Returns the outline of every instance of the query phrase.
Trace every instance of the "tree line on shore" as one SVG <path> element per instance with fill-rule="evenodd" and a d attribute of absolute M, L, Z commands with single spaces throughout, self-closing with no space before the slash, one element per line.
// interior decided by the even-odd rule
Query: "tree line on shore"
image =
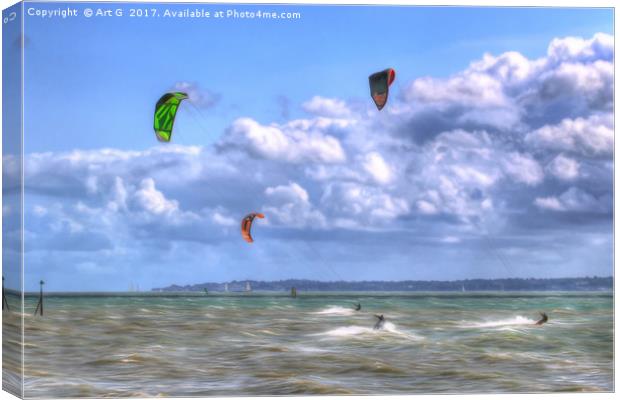
<path fill-rule="evenodd" d="M 189 285 L 172 285 L 162 288 L 154 288 L 153 291 L 170 291 L 177 292 L 190 291 L 231 292 L 247 291 L 249 286 L 253 291 L 290 291 L 293 287 L 301 291 L 608 291 L 613 289 L 613 277 L 596 277 L 564 278 L 515 278 L 493 279 L 470 279 L 450 281 L 416 281 L 412 280 L 398 281 L 323 281 L 299 279 L 293 279 L 274 281 L 260 281 L 250 280 L 222 282 L 211 282 Z"/>

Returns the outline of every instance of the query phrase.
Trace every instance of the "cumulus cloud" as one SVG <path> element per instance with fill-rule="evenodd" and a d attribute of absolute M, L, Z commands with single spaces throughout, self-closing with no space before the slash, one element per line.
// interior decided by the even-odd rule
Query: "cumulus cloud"
<path fill-rule="evenodd" d="M 135 193 L 135 197 L 140 207 L 149 212 L 155 214 L 170 214 L 179 210 L 178 202 L 174 200 L 170 200 L 166 199 L 162 192 L 158 191 L 155 187 L 155 181 L 151 178 L 146 178 L 141 181 L 139 189 Z"/>
<path fill-rule="evenodd" d="M 544 178 L 544 174 L 542 169 L 538 162 L 528 155 L 524 155 L 517 152 L 510 152 L 504 160 L 504 167 L 508 175 L 510 175 L 515 181 L 533 186 L 541 183 Z"/>
<path fill-rule="evenodd" d="M 334 183 L 327 186 L 321 199 L 321 203 L 333 214 L 337 216 L 334 220 L 334 224 L 345 228 L 360 227 L 366 227 L 373 225 L 381 226 L 409 212 L 410 207 L 406 199 L 388 193 L 377 187 L 342 182 L 344 183 Z"/>
<path fill-rule="evenodd" d="M 212 216 L 212 218 L 215 223 L 219 225 L 226 226 L 237 226 L 238 222 L 233 218 L 230 216 L 225 215 L 223 212 L 219 211 L 215 211 Z"/>
<path fill-rule="evenodd" d="M 393 172 L 390 166 L 381 155 L 377 152 L 370 152 L 364 156 L 363 166 L 366 171 L 370 174 L 377 183 L 382 184 L 386 184 L 390 183 L 393 179 Z"/>
<path fill-rule="evenodd" d="M 612 206 L 611 201 L 611 197 L 606 195 L 597 197 L 576 187 L 571 187 L 559 196 L 555 196 L 536 198 L 535 205 L 542 209 L 565 212 L 572 211 L 579 212 L 602 213 L 606 213 L 610 211 Z"/>
<path fill-rule="evenodd" d="M 557 64 L 563 62 L 570 61 L 593 62 L 600 60 L 609 61 L 613 61 L 614 49 L 614 45 L 613 36 L 602 33 L 597 33 L 592 38 L 588 39 L 577 37 L 554 38 L 551 42 L 547 51 L 549 62 Z"/>
<path fill-rule="evenodd" d="M 614 133 L 613 130 L 613 118 L 611 114 L 600 115 L 596 114 L 587 118 L 565 119 L 558 124 L 552 125 L 545 125 L 527 134 L 525 141 L 532 146 L 540 146 L 548 148 L 552 150 L 556 150 L 595 156 L 597 155 L 610 156 L 613 152 Z"/>
<path fill-rule="evenodd" d="M 535 205 L 542 209 L 547 209 L 557 211 L 564 211 L 565 208 L 558 198 L 553 196 L 549 197 L 543 197 L 535 199 Z"/>
<path fill-rule="evenodd" d="M 430 214 L 430 215 L 438 213 L 438 209 L 437 206 L 430 202 L 425 200 L 418 200 L 416 204 L 419 210 L 422 214 Z"/>
<path fill-rule="evenodd" d="M 413 184 L 411 196 L 416 198 L 416 209 L 423 215 L 438 215 L 451 216 L 463 221 L 475 216 L 480 216 L 487 210 L 489 197 L 505 175 L 502 165 L 496 160 L 507 157 L 501 149 L 497 149 L 490 136 L 485 132 L 467 132 L 462 129 L 443 133 L 423 147 L 417 164 L 410 168 L 409 178 Z"/>
<path fill-rule="evenodd" d="M 319 116 L 337 118 L 348 117 L 352 113 L 345 101 L 340 99 L 326 98 L 318 96 L 315 96 L 308 101 L 303 103 L 302 108 L 307 112 Z"/>
<path fill-rule="evenodd" d="M 416 79 L 405 87 L 402 97 L 411 107 L 401 107 L 404 126 L 397 126 L 397 132 L 420 142 L 434 137 L 441 132 L 458 128 L 469 130 L 489 129 L 514 135 L 530 127 L 547 123 L 556 124 L 563 118 L 584 118 L 594 112 L 608 112 L 612 110 L 613 92 L 613 36 L 598 33 L 592 39 L 574 38 L 558 38 L 549 45 L 547 56 L 536 59 L 529 59 L 516 52 L 507 52 L 496 56 L 486 53 L 482 59 L 472 62 L 468 68 L 447 78 L 423 77 Z"/>
<path fill-rule="evenodd" d="M 444 80 L 428 77 L 416 79 L 404 93 L 405 98 L 409 101 L 417 101 L 425 103 L 437 103 L 445 106 L 456 105 L 470 107 L 474 105 L 481 108 L 506 106 L 508 103 L 508 98 L 504 96 L 501 83 L 488 75 L 471 71 L 466 72 Z"/>
<path fill-rule="evenodd" d="M 219 143 L 219 148 L 223 151 L 234 149 L 242 151 L 255 157 L 294 163 L 312 162 L 327 163 L 339 163 L 346 161 L 346 156 L 339 139 L 327 133 L 332 129 L 337 129 L 347 122 L 326 119 L 304 120 L 295 120 L 283 125 L 276 124 L 262 125 L 249 118 L 240 118 L 233 123 L 223 140 Z"/>
<path fill-rule="evenodd" d="M 280 199 L 286 201 L 300 201 L 306 204 L 309 200 L 309 197 L 307 191 L 295 182 L 291 182 L 287 185 L 282 185 L 274 187 L 268 187 L 265 191 L 268 197 Z"/>
<path fill-rule="evenodd" d="M 551 174 L 559 179 L 568 181 L 576 179 L 579 175 L 579 169 L 580 165 L 579 162 L 573 159 L 562 154 L 559 154 L 551 161 L 547 167 Z"/>
<path fill-rule="evenodd" d="M 280 224 L 291 227 L 301 227 L 305 226 L 322 227 L 326 226 L 326 220 L 320 211 L 316 210 L 310 201 L 308 193 L 305 189 L 295 182 L 290 182 L 286 185 L 280 185 L 273 187 L 268 187 L 265 191 L 267 198 L 267 204 L 264 208 L 265 212 L 274 220 Z"/>
<path fill-rule="evenodd" d="M 449 244 L 460 243 L 461 241 L 461 239 L 457 237 L 453 236 L 446 236 L 440 239 L 440 241 L 444 243 L 451 243 Z"/>
<path fill-rule="evenodd" d="M 573 63 L 564 63 L 558 66 L 554 69 L 545 73 L 540 76 L 540 81 L 539 94 L 540 98 L 546 102 L 554 101 L 560 98 L 571 98 L 576 101 L 584 102 L 584 105 L 594 109 L 607 109 L 611 107 L 612 97 L 612 93 L 610 89 L 613 87 L 613 66 L 610 62 L 597 60 L 591 64 Z"/>

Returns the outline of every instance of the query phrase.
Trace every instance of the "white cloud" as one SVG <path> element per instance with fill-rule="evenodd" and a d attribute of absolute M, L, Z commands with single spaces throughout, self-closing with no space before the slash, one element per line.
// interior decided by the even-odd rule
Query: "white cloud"
<path fill-rule="evenodd" d="M 432 215 L 433 214 L 437 214 L 438 210 L 436 206 L 428 201 L 424 200 L 420 200 L 416 203 L 419 210 L 422 214 Z"/>
<path fill-rule="evenodd" d="M 213 213 L 212 218 L 215 223 L 219 225 L 226 226 L 234 226 L 238 225 L 238 221 L 229 216 L 227 216 L 217 211 Z"/>
<path fill-rule="evenodd" d="M 111 191 L 112 199 L 108 202 L 107 206 L 110 210 L 114 211 L 123 210 L 127 210 L 127 199 L 128 195 L 122 178 L 117 175 L 114 179 L 114 184 Z"/>
<path fill-rule="evenodd" d="M 405 91 L 405 98 L 410 101 L 427 103 L 457 104 L 462 106 L 487 108 L 485 107 L 501 107 L 508 106 L 509 102 L 508 98 L 504 96 L 501 83 L 487 74 L 483 74 L 469 70 L 445 80 L 428 77 L 416 79 Z"/>
<path fill-rule="evenodd" d="M 479 186 L 486 187 L 494 184 L 495 180 L 494 176 L 480 169 L 474 167 L 463 165 L 455 165 L 451 167 L 454 176 L 458 177 L 458 178 L 461 183 L 468 183 Z"/>
<path fill-rule="evenodd" d="M 503 151 L 494 143 L 486 132 L 467 132 L 463 130 L 457 130 L 442 133 L 422 148 L 422 153 L 414 156 L 419 167 L 410 171 L 409 178 L 414 182 L 409 195 L 415 199 L 416 208 L 419 213 L 426 216 L 439 214 L 455 216 L 462 222 L 474 216 L 480 216 L 493 210 L 492 201 L 489 197 L 494 189 L 502 180 L 504 173 L 498 160 L 505 157 Z"/>
<path fill-rule="evenodd" d="M 219 101 L 221 96 L 209 90 L 200 87 L 200 85 L 194 82 L 177 82 L 174 86 L 175 91 L 185 92 L 188 96 L 188 100 L 197 107 L 202 108 L 210 108 L 216 105 Z"/>
<path fill-rule="evenodd" d="M 447 78 L 421 77 L 405 87 L 403 98 L 410 106 L 392 105 L 393 112 L 406 118 L 408 125 L 415 128 L 415 137 L 434 135 L 423 131 L 443 126 L 443 130 L 462 128 L 471 129 L 492 127 L 501 131 L 520 131 L 533 124 L 538 128 L 540 123 L 557 117 L 558 111 L 566 117 L 583 116 L 595 111 L 611 112 L 613 103 L 613 36 L 604 34 L 596 34 L 592 39 L 570 38 L 555 39 L 550 45 L 547 57 L 531 60 L 514 51 L 497 55 L 485 54 L 482 58 L 471 63 L 469 67 Z"/>
<path fill-rule="evenodd" d="M 546 209 L 557 211 L 564 211 L 565 209 L 564 205 L 560 201 L 557 197 L 548 197 L 536 198 L 534 204 L 539 207 L 539 208 Z"/>
<path fill-rule="evenodd" d="M 289 182 L 289 185 L 280 185 L 273 187 L 268 187 L 265 191 L 267 198 L 267 204 L 264 208 L 265 214 L 269 221 L 274 221 L 281 225 L 292 227 L 301 227 L 305 226 L 322 227 L 326 226 L 326 220 L 323 214 L 312 205 L 307 191 L 295 182 Z"/>
<path fill-rule="evenodd" d="M 98 180 L 96 176 L 89 176 L 86 180 L 85 184 L 86 188 L 89 193 L 96 193 L 98 189 Z"/>
<path fill-rule="evenodd" d="M 458 237 L 454 236 L 446 236 L 440 239 L 440 241 L 444 243 L 449 243 L 451 244 L 456 243 L 460 243 L 461 241 L 462 240 Z"/>
<path fill-rule="evenodd" d="M 407 214 L 410 210 L 408 203 L 404 198 L 387 193 L 379 188 L 348 182 L 350 183 L 334 183 L 327 186 L 321 200 L 323 207 L 335 214 L 344 217 L 345 220 L 354 220 L 356 226 L 365 227 L 374 224 L 382 226 L 399 217 Z"/>
<path fill-rule="evenodd" d="M 351 112 L 345 101 L 338 99 L 326 98 L 319 96 L 314 96 L 312 99 L 302 104 L 302 108 L 307 112 L 319 116 L 341 118 L 350 116 Z"/>
<path fill-rule="evenodd" d="M 285 201 L 299 201 L 305 203 L 309 202 L 309 197 L 307 191 L 302 187 L 298 184 L 294 182 L 291 182 L 287 185 L 281 185 L 274 187 L 268 187 L 265 191 L 266 195 L 272 198 L 277 198 L 281 199 Z"/>
<path fill-rule="evenodd" d="M 609 212 L 612 206 L 610 196 L 603 196 L 598 198 L 583 190 L 573 186 L 557 197 L 552 196 L 543 198 L 536 198 L 535 203 L 539 208 L 557 211 L 587 212 L 602 213 Z"/>
<path fill-rule="evenodd" d="M 583 102 L 590 107 L 601 109 L 606 109 L 610 108 L 612 100 L 613 74 L 613 66 L 611 62 L 598 60 L 590 64 L 574 63 L 563 63 L 555 68 L 540 75 L 539 80 L 539 94 L 542 101 L 555 101 L 563 97 L 566 98 L 574 97 L 575 101 L 579 101 Z"/>
<path fill-rule="evenodd" d="M 532 62 L 518 52 L 510 51 L 502 54 L 496 57 L 490 54 L 486 53 L 481 60 L 472 63 L 469 70 L 483 74 L 487 74 L 502 83 L 502 86 L 507 86 L 511 87 L 521 84 L 529 79 L 537 71 L 540 66 L 540 62 Z"/>
<path fill-rule="evenodd" d="M 141 181 L 140 185 L 140 189 L 135 192 L 134 196 L 140 206 L 147 211 L 154 214 L 170 214 L 179 210 L 179 206 L 177 200 L 168 200 L 161 192 L 156 189 L 154 180 L 151 178 L 146 178 Z"/>
<path fill-rule="evenodd" d="M 547 56 L 550 61 L 556 63 L 570 61 L 579 61 L 583 62 L 594 61 L 598 59 L 613 60 L 614 46 L 613 36 L 602 33 L 597 33 L 590 39 L 585 39 L 578 37 L 573 37 L 557 38 L 553 39 L 548 48 Z"/>
<path fill-rule="evenodd" d="M 220 144 L 221 149 L 235 148 L 246 152 L 256 157 L 293 163 L 313 162 L 332 163 L 340 163 L 346 160 L 345 152 L 337 138 L 326 133 L 330 128 L 342 126 L 342 122 L 323 119 L 319 119 L 311 121 L 303 120 L 296 120 L 284 125 L 273 124 L 265 126 L 249 118 L 240 118 L 233 123 L 226 136 Z"/>
<path fill-rule="evenodd" d="M 543 181 L 544 177 L 544 173 L 542 168 L 535 159 L 528 155 L 515 152 L 507 154 L 503 161 L 503 165 L 506 173 L 518 182 L 533 186 L 537 185 Z"/>
<path fill-rule="evenodd" d="M 527 134 L 525 141 L 532 146 L 542 146 L 553 150 L 568 151 L 585 155 L 612 155 L 614 138 L 613 133 L 613 120 L 611 115 L 594 115 L 587 118 L 565 119 L 560 123 L 556 125 L 546 125 Z"/>
<path fill-rule="evenodd" d="M 377 152 L 372 152 L 365 155 L 363 163 L 363 167 L 373 178 L 377 183 L 382 184 L 387 184 L 393 181 L 393 174 L 392 169 L 382 156 Z"/>
<path fill-rule="evenodd" d="M 558 154 L 548 165 L 547 168 L 551 173 L 551 174 L 560 179 L 568 181 L 576 179 L 579 175 L 579 170 L 580 164 L 575 160 L 562 154 Z"/>

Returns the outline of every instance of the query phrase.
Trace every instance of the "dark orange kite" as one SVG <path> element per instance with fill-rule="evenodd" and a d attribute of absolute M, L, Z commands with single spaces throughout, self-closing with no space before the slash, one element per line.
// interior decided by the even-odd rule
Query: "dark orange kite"
<path fill-rule="evenodd" d="M 249 243 L 253 243 L 253 239 L 251 235 L 251 229 L 254 218 L 264 218 L 264 214 L 260 213 L 251 213 L 244 217 L 241 223 L 241 233 L 244 240 Z"/>

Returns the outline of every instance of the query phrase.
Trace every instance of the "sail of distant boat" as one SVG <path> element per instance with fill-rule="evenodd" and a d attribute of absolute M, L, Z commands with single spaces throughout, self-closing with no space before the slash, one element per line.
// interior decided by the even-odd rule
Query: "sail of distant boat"
<path fill-rule="evenodd" d="M 229 292 L 229 290 L 228 283 L 225 283 L 224 290 L 225 292 Z"/>
<path fill-rule="evenodd" d="M 248 282 L 247 280 L 245 290 L 247 292 L 251 292 L 252 290 L 249 280 Z"/>
<path fill-rule="evenodd" d="M 462 292 L 465 292 L 466 290 L 464 285 L 462 285 Z"/>

